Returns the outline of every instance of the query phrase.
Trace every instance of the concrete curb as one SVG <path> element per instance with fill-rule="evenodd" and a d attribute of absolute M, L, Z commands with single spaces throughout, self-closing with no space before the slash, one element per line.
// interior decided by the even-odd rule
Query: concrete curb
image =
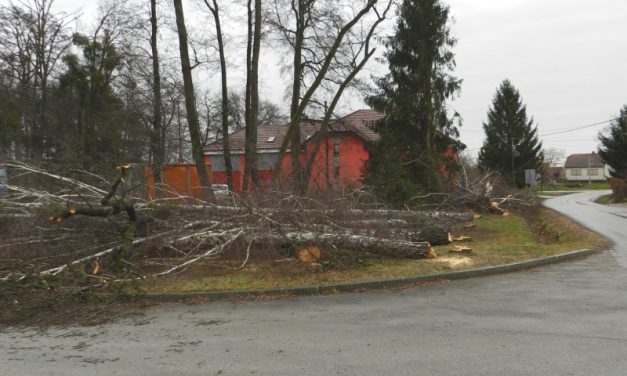
<path fill-rule="evenodd" d="M 159 301 L 174 301 L 195 298 L 203 298 L 213 300 L 240 298 L 252 298 L 262 296 L 294 296 L 313 295 L 342 292 L 353 292 L 363 290 L 372 290 L 401 287 L 422 282 L 464 279 L 518 271 L 584 257 L 600 252 L 595 250 L 583 249 L 557 255 L 526 261 L 490 267 L 403 278 L 356 283 L 346 283 L 327 285 L 251 290 L 243 290 L 208 292 L 174 293 L 147 294 L 140 297 L 148 300 Z"/>

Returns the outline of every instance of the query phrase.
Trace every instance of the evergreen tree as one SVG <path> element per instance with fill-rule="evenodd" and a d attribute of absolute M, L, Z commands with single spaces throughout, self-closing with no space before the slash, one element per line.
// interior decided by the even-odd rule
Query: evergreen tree
<path fill-rule="evenodd" d="M 627 104 L 620 110 L 620 116 L 611 123 L 608 129 L 608 134 L 599 133 L 599 139 L 602 145 L 599 149 L 599 154 L 610 167 L 612 176 L 623 179 L 627 179 Z"/>
<path fill-rule="evenodd" d="M 58 86 L 54 88 L 51 103 L 55 109 L 56 128 L 51 128 L 51 132 L 63 133 L 63 137 L 53 137 L 55 154 L 50 156 L 58 161 L 79 163 L 85 169 L 89 170 L 104 163 L 120 163 L 123 137 L 122 118 L 125 113 L 123 102 L 115 92 L 112 84 L 123 62 L 107 30 L 102 37 L 75 34 L 73 40 L 74 46 L 82 50 L 82 55 L 70 54 L 63 57 L 66 68 L 65 72 L 60 76 Z"/>
<path fill-rule="evenodd" d="M 386 41 L 387 51 L 385 55 L 388 61 L 390 73 L 377 81 L 378 91 L 367 99 L 368 104 L 375 109 L 385 113 L 385 118 L 376 128 L 382 139 L 371 150 L 371 158 L 365 172 L 365 183 L 373 185 L 379 194 L 392 201 L 401 202 L 422 191 L 436 190 L 441 180 L 440 167 L 448 162 L 443 154 L 451 144 L 463 147 L 461 143 L 453 141 L 450 137 L 458 137 L 455 119 L 459 116 L 449 117 L 445 101 L 460 91 L 461 81 L 451 74 L 455 66 L 454 55 L 451 50 L 457 41 L 451 36 L 449 24 L 449 8 L 439 0 L 404 0 L 400 8 L 395 34 Z M 443 137 L 450 142 L 438 142 Z"/>
<path fill-rule="evenodd" d="M 498 88 L 491 107 L 488 112 L 488 121 L 482 124 L 486 135 L 484 143 L 479 153 L 479 167 L 483 170 L 498 171 L 506 178 L 512 178 L 512 184 L 520 187 L 524 185 L 524 169 L 533 169 L 540 170 L 543 162 L 542 143 L 538 140 L 537 128 L 534 124 L 533 119 L 527 119 L 526 107 L 522 102 L 519 91 L 506 79 Z"/>

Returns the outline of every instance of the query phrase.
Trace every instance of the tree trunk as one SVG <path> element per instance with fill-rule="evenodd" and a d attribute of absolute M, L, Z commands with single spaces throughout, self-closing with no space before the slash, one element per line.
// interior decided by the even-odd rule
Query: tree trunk
<path fill-rule="evenodd" d="M 302 50 L 304 42 L 306 7 L 305 0 L 298 0 L 298 9 L 296 21 L 293 67 L 292 86 L 292 97 L 290 111 L 290 126 L 293 130 L 290 139 L 292 176 L 296 188 L 302 192 L 306 190 L 302 181 L 303 180 L 301 164 L 298 158 L 301 144 L 300 137 L 300 118 L 297 119 L 297 114 L 300 103 L 300 91 L 302 83 L 303 68 L 302 59 Z"/>
<path fill-rule="evenodd" d="M 246 61 L 248 69 L 247 73 L 246 96 L 247 101 L 246 128 L 244 186 L 244 191 L 251 190 L 259 184 L 259 177 L 257 163 L 257 142 L 259 103 L 258 86 L 258 70 L 260 49 L 261 29 L 261 0 L 255 0 L 255 5 L 254 16 L 251 10 L 251 1 L 248 1 L 248 47 L 247 56 L 250 60 Z M 251 17 L 254 17 L 254 27 L 251 27 Z"/>
<path fill-rule="evenodd" d="M 205 4 L 211 12 L 215 20 L 218 49 L 220 61 L 222 92 L 222 144 L 223 148 L 227 182 L 230 191 L 233 191 L 233 178 L 230 147 L 229 142 L 229 126 L 228 122 L 229 106 L 227 80 L 227 72 L 224 46 L 221 28 L 221 24 L 219 14 L 219 9 L 217 0 L 213 0 L 213 6 L 206 0 L 205 0 Z"/>
<path fill-rule="evenodd" d="M 292 243 L 310 243 L 325 246 L 335 246 L 373 254 L 391 257 L 418 259 L 427 257 L 434 252 L 428 242 L 411 242 L 407 241 L 386 239 L 357 235 L 326 233 L 316 233 L 304 231 L 305 232 L 288 232 L 280 235 L 276 234 L 267 234 L 254 237 L 257 240 L 261 239 L 273 241 L 286 241 Z"/>
<path fill-rule="evenodd" d="M 281 162 L 287 150 L 288 143 L 291 143 L 292 166 L 299 171 L 292 171 L 292 175 L 296 177 L 296 182 L 302 182 L 302 174 L 299 174 L 300 170 L 300 164 L 294 156 L 298 156 L 298 152 L 300 148 L 300 122 L 306 107 L 309 103 L 313 95 L 324 79 L 345 36 L 359 20 L 369 12 L 375 4 L 377 0 L 370 0 L 360 11 L 356 13 L 352 19 L 340 29 L 335 39 L 330 47 L 318 72 L 314 80 L 303 96 L 292 116 L 289 127 L 286 133 L 286 136 L 280 148 L 277 161 L 275 165 L 274 172 L 275 178 L 280 172 L 281 166 Z M 298 139 L 298 145 L 296 151 L 294 145 L 296 139 Z"/>
<path fill-rule="evenodd" d="M 185 25 L 184 14 L 181 0 L 174 0 L 174 4 L 179 41 L 182 74 L 184 83 L 184 91 L 186 103 L 187 118 L 190 134 L 193 158 L 195 162 L 201 185 L 202 194 L 205 199 L 213 201 L 214 197 L 211 187 L 211 179 L 208 173 L 205 165 L 200 134 L 200 129 L 195 100 L 195 96 L 193 82 L 191 73 L 192 69 L 189 57 L 186 26 Z"/>
<path fill-rule="evenodd" d="M 380 238 L 397 239 L 414 242 L 428 242 L 432 245 L 444 245 L 449 244 L 453 241 L 450 232 L 450 226 L 445 223 L 429 222 L 418 224 L 412 224 L 402 220 L 355 220 L 357 221 L 345 222 L 341 224 L 350 229 L 350 233 Z M 330 231 L 327 227 L 326 231 Z"/>
<path fill-rule="evenodd" d="M 153 93 L 154 97 L 153 104 L 153 129 L 151 135 L 151 146 L 153 157 L 153 168 L 152 166 L 155 187 L 163 183 L 162 176 L 162 168 L 165 158 L 164 156 L 165 152 L 162 127 L 161 111 L 162 107 L 161 86 L 158 46 L 157 47 L 158 29 L 156 11 L 156 0 L 151 0 L 151 45 L 153 72 Z M 155 193 L 157 197 L 161 197 L 161 191 L 156 188 Z"/>

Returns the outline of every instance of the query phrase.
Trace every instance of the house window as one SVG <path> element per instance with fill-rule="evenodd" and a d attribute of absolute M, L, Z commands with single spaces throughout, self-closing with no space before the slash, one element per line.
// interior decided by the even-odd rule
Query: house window
<path fill-rule="evenodd" d="M 588 175 L 591 176 L 598 176 L 598 169 L 588 169 Z"/>
<path fill-rule="evenodd" d="M 581 169 L 572 169 L 571 172 L 571 176 L 581 176 Z"/>
<path fill-rule="evenodd" d="M 212 155 L 211 158 L 212 172 L 226 172 L 225 160 L 223 155 Z M 232 171 L 240 171 L 240 160 L 239 155 L 232 155 L 231 158 Z"/>

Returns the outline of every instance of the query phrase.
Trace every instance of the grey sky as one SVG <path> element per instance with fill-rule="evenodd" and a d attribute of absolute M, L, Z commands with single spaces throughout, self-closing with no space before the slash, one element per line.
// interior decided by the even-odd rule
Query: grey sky
<path fill-rule="evenodd" d="M 449 0 L 451 11 L 456 20 L 453 29 L 459 43 L 455 49 L 457 64 L 456 74 L 464 80 L 461 95 L 452 105 L 465 118 L 461 138 L 475 154 L 483 141 L 482 124 L 497 87 L 507 77 L 520 91 L 528 111 L 537 122 L 540 134 L 595 123 L 612 118 L 627 101 L 627 2 L 623 0 L 600 0 L 596 1 L 576 0 Z M 596 134 L 605 126 L 597 126 L 578 131 L 542 137 L 545 147 L 563 148 L 567 154 L 589 152 L 597 148 Z"/>
<path fill-rule="evenodd" d="M 459 43 L 454 50 L 457 62 L 456 75 L 464 80 L 461 95 L 451 105 L 464 119 L 460 140 L 466 143 L 470 152 L 475 155 L 481 146 L 483 138 L 482 124 L 497 87 L 503 79 L 509 79 L 520 91 L 527 108 L 528 115 L 533 116 L 541 134 L 604 121 L 617 115 L 622 105 L 627 104 L 627 0 L 448 0 L 455 22 L 451 28 Z M 605 126 L 596 126 L 577 131 L 541 137 L 545 147 L 565 149 L 566 154 L 589 152 L 597 149 L 596 135 Z M 280 83 L 277 72 L 270 72 L 277 60 L 273 58 L 265 65 L 263 93 L 278 103 L 282 102 L 285 85 Z M 56 0 L 58 8 L 68 9 L 83 6 L 88 14 L 95 3 L 75 0 Z"/>

